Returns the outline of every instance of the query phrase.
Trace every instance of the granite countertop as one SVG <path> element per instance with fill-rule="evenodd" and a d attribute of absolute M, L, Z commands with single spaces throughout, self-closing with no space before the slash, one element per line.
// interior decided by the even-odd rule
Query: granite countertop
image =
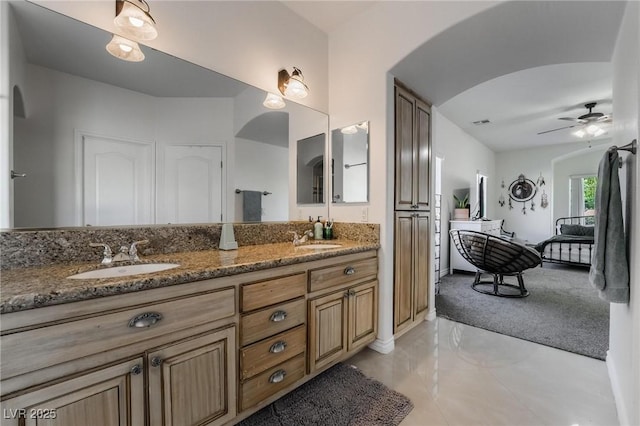
<path fill-rule="evenodd" d="M 106 267 L 95 263 L 68 264 L 4 270 L 0 272 L 0 314 L 7 313 L 131 292 L 238 274 L 365 251 L 379 248 L 378 244 L 357 242 L 342 240 L 335 240 L 330 243 L 341 244 L 339 248 L 315 250 L 296 247 L 289 243 L 284 243 L 244 246 L 232 251 L 207 250 L 147 256 L 142 261 L 146 263 L 179 263 L 179 267 L 159 272 L 113 278 L 89 279 L 66 279 L 70 275 Z"/>

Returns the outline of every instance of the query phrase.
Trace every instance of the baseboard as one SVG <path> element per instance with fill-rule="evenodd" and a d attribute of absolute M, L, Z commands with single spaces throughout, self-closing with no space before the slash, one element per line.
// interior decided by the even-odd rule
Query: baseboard
<path fill-rule="evenodd" d="M 441 269 L 440 272 L 440 276 L 442 277 L 448 275 L 449 275 L 449 268 L 447 267 L 448 268 Z"/>
<path fill-rule="evenodd" d="M 425 321 L 432 321 L 436 319 L 436 312 L 435 307 L 434 309 L 429 311 L 426 316 L 425 319 Z"/>
<path fill-rule="evenodd" d="M 619 423 L 622 426 L 630 425 L 630 421 L 623 397 L 623 391 L 618 379 L 617 370 L 614 360 L 609 351 L 607 351 L 606 358 L 606 363 L 615 403 L 618 415 Z"/>
<path fill-rule="evenodd" d="M 369 348 L 383 354 L 388 354 L 393 351 L 395 347 L 394 338 L 392 337 L 385 341 L 378 339 L 368 345 Z"/>

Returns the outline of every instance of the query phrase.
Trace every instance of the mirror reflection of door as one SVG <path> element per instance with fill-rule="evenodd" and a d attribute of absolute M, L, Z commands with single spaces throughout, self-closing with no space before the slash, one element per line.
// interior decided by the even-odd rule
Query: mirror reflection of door
<path fill-rule="evenodd" d="M 297 204 L 320 204 L 324 203 L 324 164 L 325 142 L 326 136 L 324 133 L 297 141 Z"/>

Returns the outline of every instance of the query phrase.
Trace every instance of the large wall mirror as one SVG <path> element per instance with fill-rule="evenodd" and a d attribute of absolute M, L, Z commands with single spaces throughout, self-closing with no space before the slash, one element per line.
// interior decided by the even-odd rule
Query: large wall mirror
<path fill-rule="evenodd" d="M 332 158 L 331 167 L 332 189 L 332 203 L 363 203 L 369 201 L 369 122 L 365 121 L 356 124 L 333 130 L 331 134 L 332 142 Z"/>
<path fill-rule="evenodd" d="M 284 109 L 272 110 L 262 105 L 267 93 L 249 85 L 142 45 L 145 61 L 126 62 L 110 55 L 105 48 L 112 34 L 26 1 L 10 3 L 10 77 L 13 90 L 13 170 L 27 175 L 13 180 L 13 220 L 15 228 L 228 222 L 241 222 L 245 216 L 267 221 L 287 221 L 296 203 L 293 176 L 296 142 L 328 133 L 328 115 L 286 100 Z M 262 194 L 251 199 L 252 214 L 246 215 L 248 195 Z"/>

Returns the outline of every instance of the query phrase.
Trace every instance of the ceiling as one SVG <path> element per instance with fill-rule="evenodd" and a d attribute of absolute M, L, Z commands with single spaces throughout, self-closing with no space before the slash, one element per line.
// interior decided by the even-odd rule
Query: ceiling
<path fill-rule="evenodd" d="M 505 2 L 460 23 L 437 35 L 415 50 L 393 68 L 390 73 L 434 104 L 440 112 L 468 133 L 495 151 L 500 151 L 566 143 L 581 140 L 571 135 L 572 128 L 540 135 L 536 133 L 571 125 L 569 121 L 560 121 L 559 117 L 577 117 L 587 112 L 584 103 L 598 101 L 595 111 L 609 114 L 612 110 L 612 79 L 610 62 L 626 1 L 590 1 L 517 1 Z M 288 7 L 327 34 L 349 19 L 378 3 L 367 1 L 282 1 Z M 489 118 L 490 124 L 476 126 L 471 122 Z M 607 134 L 596 139 L 611 137 Z"/>

